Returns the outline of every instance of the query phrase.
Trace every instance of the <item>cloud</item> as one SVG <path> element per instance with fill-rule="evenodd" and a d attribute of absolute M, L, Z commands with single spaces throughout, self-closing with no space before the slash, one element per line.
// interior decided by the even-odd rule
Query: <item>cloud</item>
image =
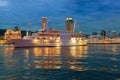
<path fill-rule="evenodd" d="M 4 7 L 8 5 L 8 2 L 6 1 L 0 0 L 0 7 Z"/>
<path fill-rule="evenodd" d="M 56 0 L 58 1 L 54 0 L 0 0 L 0 12 L 1 10 L 0 19 L 1 20 L 0 22 L 6 22 L 13 23 L 11 22 L 18 23 L 23 23 L 29 21 L 30 19 L 32 23 L 40 25 L 40 21 L 42 16 L 51 17 L 51 24 L 55 24 L 49 26 L 58 26 L 55 28 L 65 28 L 61 26 L 65 26 L 65 18 L 67 17 L 71 17 L 76 21 L 78 26 L 80 26 L 80 29 L 86 32 L 99 31 L 101 28 L 101 26 L 111 26 L 110 29 L 114 28 L 114 26 L 118 26 L 115 28 L 118 29 L 120 24 L 119 22 L 120 20 L 120 0 Z M 9 7 L 5 7 L 9 5 Z M 106 27 L 105 27 L 103 28 L 108 28 Z M 50 23 L 49 19 L 48 20 Z M 34 26 L 36 26 L 35 24 Z M 8 12 L 5 12 L 6 11 Z M 38 27 L 39 29 L 39 26 Z M 37 27 L 36 28 L 37 30 Z"/>

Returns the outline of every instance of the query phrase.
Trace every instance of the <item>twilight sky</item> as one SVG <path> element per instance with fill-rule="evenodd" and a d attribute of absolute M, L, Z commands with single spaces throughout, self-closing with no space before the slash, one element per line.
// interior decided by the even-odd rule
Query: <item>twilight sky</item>
<path fill-rule="evenodd" d="M 41 28 L 41 17 L 46 16 L 48 19 L 48 27 L 51 27 L 57 29 L 65 29 L 65 18 L 70 17 L 72 17 L 76 24 L 77 22 L 75 31 L 78 32 L 82 32 L 91 34 L 92 32 L 96 31 L 99 33 L 101 29 L 110 30 L 110 31 L 114 30 L 118 32 L 120 32 L 120 0 L 0 0 L 0 28 L 4 28 L 13 29 L 14 25 L 19 26 L 20 29 L 28 30 L 32 30 L 35 31 Z M 28 22 L 32 23 L 31 24 L 31 26 L 28 26 Z"/>

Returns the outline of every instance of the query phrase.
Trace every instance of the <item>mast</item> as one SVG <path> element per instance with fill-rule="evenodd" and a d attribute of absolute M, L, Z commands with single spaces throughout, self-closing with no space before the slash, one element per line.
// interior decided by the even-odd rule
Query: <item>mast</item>
<path fill-rule="evenodd" d="M 74 33 L 76 26 L 76 22 L 74 22 L 73 30 L 73 34 Z"/>
<path fill-rule="evenodd" d="M 27 28 L 26 35 L 27 36 L 29 36 L 29 30 Z M 32 26 L 31 25 L 30 20 L 28 23 L 28 27 Z"/>
<path fill-rule="evenodd" d="M 29 36 L 29 31 L 27 29 L 26 34 L 26 36 Z"/>

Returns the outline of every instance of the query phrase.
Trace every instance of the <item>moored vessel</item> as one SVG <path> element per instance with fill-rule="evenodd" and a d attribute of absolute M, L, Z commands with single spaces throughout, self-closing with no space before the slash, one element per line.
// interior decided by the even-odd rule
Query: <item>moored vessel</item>
<path fill-rule="evenodd" d="M 67 29 L 69 30 L 57 30 L 49 28 L 48 29 L 46 25 L 47 19 L 48 18 L 44 17 L 42 19 L 42 29 L 41 29 L 37 32 L 36 33 L 32 33 L 32 34 L 30 37 L 28 34 L 22 38 L 19 38 L 21 37 L 15 39 L 11 39 L 10 42 L 11 43 L 15 46 L 13 47 L 35 47 L 50 46 L 76 46 L 83 45 L 81 46 L 86 45 L 87 45 L 87 41 L 85 37 L 80 35 L 81 34 L 74 34 L 72 30 L 74 29 L 71 30 L 71 28 L 73 28 L 73 26 L 69 28 Z M 70 19 L 71 21 L 71 18 Z"/>

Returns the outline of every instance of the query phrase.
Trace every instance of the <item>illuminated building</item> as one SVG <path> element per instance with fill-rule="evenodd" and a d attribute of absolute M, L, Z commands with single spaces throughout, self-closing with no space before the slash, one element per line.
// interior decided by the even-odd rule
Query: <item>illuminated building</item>
<path fill-rule="evenodd" d="M 4 35 L 4 39 L 8 40 L 15 39 L 21 39 L 21 30 L 19 30 L 16 26 L 14 30 L 6 30 L 5 34 Z"/>
<path fill-rule="evenodd" d="M 117 38 L 118 36 L 116 31 L 112 31 L 112 38 Z"/>
<path fill-rule="evenodd" d="M 0 44 L 6 44 L 8 42 L 5 40 L 0 40 Z"/>
<path fill-rule="evenodd" d="M 66 30 L 70 32 L 71 33 L 73 33 L 74 27 L 74 23 L 72 18 L 66 18 Z"/>
<path fill-rule="evenodd" d="M 42 29 L 46 30 L 47 28 L 47 27 L 46 24 L 47 26 L 47 21 L 46 17 L 42 17 Z"/>

